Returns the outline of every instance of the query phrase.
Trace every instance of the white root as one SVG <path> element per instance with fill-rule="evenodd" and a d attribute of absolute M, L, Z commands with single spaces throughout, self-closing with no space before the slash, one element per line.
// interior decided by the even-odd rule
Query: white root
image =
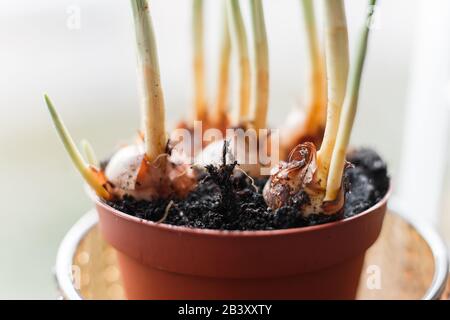
<path fill-rule="evenodd" d="M 170 212 L 170 209 L 174 206 L 174 202 L 172 199 L 167 206 L 166 206 L 164 214 L 162 218 L 156 222 L 156 223 L 160 224 L 158 223 L 163 223 L 167 218 Z"/>

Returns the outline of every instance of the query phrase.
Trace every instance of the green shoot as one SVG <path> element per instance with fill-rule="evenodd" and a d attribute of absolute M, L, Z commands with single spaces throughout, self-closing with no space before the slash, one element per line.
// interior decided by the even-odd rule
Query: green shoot
<path fill-rule="evenodd" d="M 354 62 L 349 77 L 349 81 L 342 110 L 336 141 L 333 152 L 330 170 L 328 178 L 325 201 L 330 201 L 336 199 L 338 193 L 341 186 L 344 167 L 345 165 L 346 154 L 357 109 L 362 74 L 367 51 L 370 27 L 372 20 L 376 3 L 376 0 L 370 0 L 369 4 L 369 8 L 366 21 L 361 31 Z"/>
<path fill-rule="evenodd" d="M 77 148 L 71 136 L 48 96 L 46 94 L 44 98 L 56 129 L 73 163 L 84 179 L 89 185 L 97 194 L 100 197 L 104 199 L 110 199 L 111 197 L 108 191 L 104 188 L 103 183 L 96 172 L 86 163 L 81 154 Z"/>
<path fill-rule="evenodd" d="M 84 140 L 81 141 L 81 146 L 88 163 L 92 166 L 98 168 L 99 168 L 99 162 L 94 150 L 92 146 L 88 141 L 84 139 Z"/>
<path fill-rule="evenodd" d="M 223 11 L 223 22 L 221 38 L 220 51 L 220 56 L 218 77 L 217 92 L 216 105 L 213 116 L 213 123 L 217 124 L 223 121 L 224 118 L 226 118 L 227 114 L 229 87 L 230 68 L 231 52 L 231 43 L 228 20 L 226 6 Z M 225 1 L 229 0 L 224 0 L 224 5 L 226 5 Z"/>
<path fill-rule="evenodd" d="M 269 63 L 268 44 L 262 2 L 261 0 L 251 0 L 251 17 L 254 36 L 253 35 L 254 45 L 254 66 L 253 93 L 251 110 L 253 114 L 252 116 L 255 131 L 266 127 L 266 123 L 268 107 L 269 89 Z"/>
<path fill-rule="evenodd" d="M 309 85 L 309 93 L 307 105 L 307 110 L 305 122 L 305 132 L 311 135 L 316 134 L 326 117 L 326 80 L 324 60 L 320 47 L 314 5 L 313 0 L 300 0 L 303 11 L 304 30 L 306 31 L 305 36 L 307 44 L 308 54 L 309 75 L 307 80 Z"/>
<path fill-rule="evenodd" d="M 344 100 L 347 82 L 349 63 L 348 36 L 344 2 L 343 0 L 328 0 L 324 1 L 325 19 L 325 42 L 326 64 L 328 79 L 328 94 L 327 117 L 325 132 L 321 148 L 318 153 L 317 160 L 318 164 L 317 179 L 322 187 L 325 191 L 329 169 L 339 123 L 342 105 Z"/>
<path fill-rule="evenodd" d="M 249 111 L 251 78 L 250 68 L 249 54 L 246 31 L 240 7 L 239 0 L 228 0 L 228 14 L 231 38 L 232 40 L 232 48 L 237 51 L 238 55 L 240 80 L 239 87 L 239 104 L 237 105 L 233 115 L 233 125 L 237 126 L 248 121 Z"/>
<path fill-rule="evenodd" d="M 138 64 L 142 89 L 141 92 L 141 102 L 144 122 L 145 144 L 145 150 L 147 159 L 151 162 L 158 158 L 159 155 L 165 153 L 167 142 L 167 137 L 165 129 L 165 116 L 164 99 L 161 85 L 156 42 L 147 0 L 131 0 L 134 20 L 137 48 Z"/>
<path fill-rule="evenodd" d="M 193 10 L 192 21 L 193 41 L 194 47 L 193 58 L 194 80 L 195 91 L 194 114 L 194 120 L 205 120 L 207 111 L 206 106 L 205 74 L 204 42 L 204 18 L 203 16 L 204 0 L 193 0 Z"/>

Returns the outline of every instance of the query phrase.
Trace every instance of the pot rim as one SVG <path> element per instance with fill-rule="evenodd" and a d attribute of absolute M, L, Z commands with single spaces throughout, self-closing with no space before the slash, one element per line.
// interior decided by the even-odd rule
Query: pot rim
<path fill-rule="evenodd" d="M 79 244 L 87 233 L 98 224 L 98 214 L 94 208 L 81 217 L 69 230 L 64 237 L 58 249 L 55 267 L 55 277 L 61 294 L 60 298 L 72 300 L 83 300 L 81 294 L 74 285 L 72 281 L 73 261 L 77 248 Z M 426 293 L 422 296 L 421 300 L 430 300 L 439 299 L 445 288 L 448 274 L 448 265 L 449 265 L 446 247 L 442 240 L 433 227 L 426 223 L 422 223 L 404 213 L 400 207 L 396 206 L 394 200 L 394 204 L 391 208 L 391 213 L 400 217 L 417 230 L 418 234 L 426 241 L 432 253 L 434 261 L 434 275 L 432 280 Z"/>
<path fill-rule="evenodd" d="M 226 230 L 206 229 L 183 226 L 178 226 L 160 223 L 135 217 L 120 211 L 110 206 L 97 196 L 93 190 L 87 187 L 87 192 L 89 196 L 94 202 L 97 205 L 112 213 L 119 218 L 132 222 L 159 229 L 165 231 L 178 233 L 182 232 L 191 235 L 202 235 L 222 238 L 232 236 L 237 238 L 278 236 L 312 232 L 321 229 L 328 229 L 339 225 L 348 223 L 370 213 L 386 204 L 392 192 L 392 186 L 390 183 L 388 190 L 381 200 L 371 207 L 362 212 L 347 218 L 339 220 L 311 226 L 272 230 L 247 230 L 243 231 L 239 230 Z"/>

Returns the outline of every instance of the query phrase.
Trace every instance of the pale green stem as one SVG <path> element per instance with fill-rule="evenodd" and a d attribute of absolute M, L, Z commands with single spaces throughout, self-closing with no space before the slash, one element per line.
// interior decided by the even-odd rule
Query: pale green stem
<path fill-rule="evenodd" d="M 317 133 L 312 131 L 319 129 L 314 127 L 320 125 L 326 117 L 326 88 L 325 65 L 320 46 L 313 0 L 300 0 L 303 11 L 303 18 L 306 42 L 308 51 L 307 52 L 309 63 L 309 74 L 307 79 L 309 86 L 309 94 L 308 98 L 306 120 L 305 119 L 306 130 L 309 134 L 313 134 Z"/>
<path fill-rule="evenodd" d="M 194 48 L 193 56 L 194 82 L 195 89 L 194 106 L 194 120 L 204 120 L 206 116 L 206 100 L 205 77 L 204 39 L 204 18 L 203 16 L 204 0 L 193 0 L 192 30 L 193 34 L 193 50 Z"/>
<path fill-rule="evenodd" d="M 99 168 L 99 162 L 94 150 L 92 146 L 88 141 L 84 139 L 84 140 L 81 141 L 81 146 L 86 158 L 88 163 L 92 166 Z"/>
<path fill-rule="evenodd" d="M 110 199 L 110 194 L 104 187 L 102 182 L 85 161 L 76 146 L 71 136 L 48 96 L 46 94 L 44 98 L 56 129 L 73 163 L 84 179 L 97 194 L 100 197 L 104 199 Z"/>
<path fill-rule="evenodd" d="M 367 51 L 370 27 L 372 20 L 376 3 L 376 0 L 370 0 L 367 18 L 361 31 L 354 62 L 349 77 L 349 81 L 346 93 L 341 116 L 339 124 L 339 128 L 336 139 L 336 143 L 334 147 L 328 180 L 325 200 L 330 201 L 336 199 L 338 193 L 341 187 L 342 179 L 346 158 L 346 152 L 349 142 L 357 109 L 362 74 Z"/>
<path fill-rule="evenodd" d="M 342 106 L 344 100 L 347 83 L 349 64 L 348 39 L 347 25 L 344 4 L 343 0 L 324 0 L 325 22 L 325 43 L 326 63 L 328 82 L 328 93 L 327 116 L 325 131 L 321 148 L 318 154 L 318 165 L 317 178 L 322 188 L 325 189 L 332 155 L 339 123 Z"/>
<path fill-rule="evenodd" d="M 315 10 L 313 0 L 301 0 L 301 3 L 303 11 L 303 15 L 304 27 L 306 31 L 305 37 L 306 35 L 309 62 L 313 69 L 317 68 L 322 66 L 323 62 L 322 61 L 321 53 L 317 28 L 317 23 L 315 15 Z"/>
<path fill-rule="evenodd" d="M 263 6 L 261 0 L 251 0 L 251 17 L 254 36 L 253 35 L 254 45 L 254 66 L 252 95 L 252 103 L 251 108 L 255 131 L 266 127 L 267 114 L 268 110 L 269 88 L 269 59 L 267 35 L 265 26 Z"/>
<path fill-rule="evenodd" d="M 220 52 L 220 57 L 218 77 L 216 105 L 214 113 L 214 121 L 216 124 L 223 121 L 223 118 L 226 117 L 228 104 L 230 68 L 231 52 L 231 42 L 228 21 L 226 6 L 226 2 L 224 2 L 229 0 L 224 0 L 223 20 L 223 24 L 221 37 Z"/>
<path fill-rule="evenodd" d="M 237 108 L 234 112 L 233 124 L 238 125 L 248 121 L 249 112 L 251 77 L 250 69 L 249 54 L 246 31 L 240 7 L 239 0 L 228 0 L 228 14 L 231 38 L 232 40 L 232 47 L 238 54 L 240 80 L 239 87 L 239 104 L 236 105 Z"/>
<path fill-rule="evenodd" d="M 149 161 L 154 161 L 160 155 L 165 153 L 167 142 L 167 137 L 165 129 L 165 112 L 163 92 L 161 86 L 158 57 L 156 43 L 148 3 L 146 0 L 131 0 L 134 20 L 137 47 L 138 63 L 138 72 L 140 77 L 141 87 L 141 102 L 144 121 L 145 145 L 145 151 Z"/>

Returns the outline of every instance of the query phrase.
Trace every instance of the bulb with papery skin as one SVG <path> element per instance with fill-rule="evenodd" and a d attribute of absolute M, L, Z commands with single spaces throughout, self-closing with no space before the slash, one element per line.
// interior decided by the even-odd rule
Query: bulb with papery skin
<path fill-rule="evenodd" d="M 330 215 L 340 213 L 344 205 L 344 197 L 343 190 L 335 201 L 329 202 L 324 201 L 325 195 L 325 191 L 317 180 L 316 175 L 317 166 L 316 147 L 311 143 L 305 143 L 299 145 L 291 151 L 288 162 L 282 162 L 274 169 L 272 174 L 265 186 L 263 192 L 264 199 L 269 207 L 274 210 L 278 209 L 284 206 L 292 206 L 297 207 L 299 214 L 306 217 L 312 214 L 325 214 Z"/>
<path fill-rule="evenodd" d="M 163 154 L 152 162 L 148 160 L 145 154 L 143 145 L 139 144 L 128 146 L 120 149 L 110 160 L 105 170 L 105 175 L 108 180 L 111 189 L 110 192 L 116 197 L 121 198 L 126 195 L 131 196 L 138 200 L 145 200 L 149 201 L 161 198 L 170 198 L 177 197 L 182 198 L 195 188 L 197 180 L 194 170 L 182 159 L 177 155 L 173 155 Z"/>
<path fill-rule="evenodd" d="M 136 189 L 136 180 L 145 154 L 143 145 L 129 145 L 118 150 L 110 159 L 105 169 L 105 175 L 113 186 L 120 190 L 131 192 Z"/>

